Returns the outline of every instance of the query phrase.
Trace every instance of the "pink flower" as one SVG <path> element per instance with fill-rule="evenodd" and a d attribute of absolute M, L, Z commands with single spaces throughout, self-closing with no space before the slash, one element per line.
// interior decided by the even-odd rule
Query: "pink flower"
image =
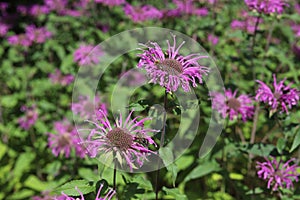
<path fill-rule="evenodd" d="M 132 21 L 136 22 L 140 22 L 152 19 L 160 19 L 163 15 L 161 11 L 160 11 L 156 8 L 150 5 L 146 5 L 137 7 L 134 7 L 129 4 L 126 4 L 124 8 L 124 11 L 126 15 L 130 17 Z"/>
<path fill-rule="evenodd" d="M 255 30 L 255 26 L 257 21 L 257 18 L 259 17 L 251 16 L 247 13 L 248 12 L 242 11 L 241 15 L 242 19 L 240 20 L 233 20 L 231 23 L 231 28 L 234 29 L 239 30 L 246 31 L 251 34 L 253 34 Z M 260 24 L 264 21 L 261 19 L 259 19 L 259 24 Z M 259 26 L 256 28 L 259 29 Z"/>
<path fill-rule="evenodd" d="M 269 14 L 273 13 L 282 14 L 284 10 L 284 7 L 288 6 L 288 4 L 286 0 L 245 0 L 246 5 L 247 5 L 250 10 L 255 10 L 260 13 Z"/>
<path fill-rule="evenodd" d="M 240 114 L 243 121 L 246 121 L 247 119 L 251 119 L 254 113 L 254 108 L 253 103 L 250 97 L 244 94 L 241 95 L 237 97 L 237 90 L 236 90 L 232 93 L 233 92 L 229 89 L 225 91 L 225 97 L 222 93 L 212 92 L 211 96 L 212 98 L 212 108 L 220 112 L 223 118 L 226 118 L 228 115 L 230 120 L 237 118 Z"/>
<path fill-rule="evenodd" d="M 193 15 L 204 16 L 208 15 L 208 10 L 205 8 L 197 8 L 194 4 L 193 0 L 173 0 L 173 3 L 175 3 L 177 7 L 176 9 L 168 10 L 166 12 L 166 16 L 170 17 L 173 16 L 180 16 L 185 14 L 189 15 Z"/>
<path fill-rule="evenodd" d="M 65 154 L 65 156 L 67 159 L 70 155 L 72 149 L 74 149 L 76 155 L 82 158 L 85 156 L 86 152 L 84 147 L 81 143 L 81 140 L 78 134 L 76 129 L 70 122 L 65 119 L 66 120 L 55 122 L 54 125 L 54 129 L 56 130 L 56 134 L 48 133 L 48 144 L 51 149 L 52 149 L 52 153 L 57 157 L 57 156 Z"/>
<path fill-rule="evenodd" d="M 112 189 L 110 189 L 106 195 L 104 196 L 106 197 L 100 197 L 101 191 L 103 187 L 103 184 L 101 184 L 97 193 L 97 197 L 96 195 L 95 200 L 111 200 L 112 198 L 116 193 L 116 191 Z M 80 196 L 80 199 L 78 198 L 75 199 L 75 198 L 67 196 L 67 195 L 62 192 L 62 193 L 65 198 L 64 200 L 85 200 L 85 199 L 82 192 L 76 187 L 75 188 L 78 192 Z"/>
<path fill-rule="evenodd" d="M 49 75 L 49 79 L 53 82 L 51 83 L 57 84 L 61 84 L 59 85 L 65 86 L 71 84 L 74 80 L 74 76 L 70 74 L 63 76 L 65 75 L 62 75 L 60 70 L 58 69 L 56 69 L 54 73 L 50 74 Z"/>
<path fill-rule="evenodd" d="M 258 177 L 268 181 L 267 186 L 268 189 L 272 188 L 273 191 L 276 191 L 280 188 L 292 189 L 293 187 L 293 181 L 299 182 L 298 181 L 298 176 L 300 175 L 297 171 L 298 166 L 295 164 L 291 165 L 289 164 L 297 159 L 293 158 L 289 160 L 285 163 L 280 159 L 279 163 L 275 158 L 271 157 L 271 159 L 270 160 L 266 158 L 265 157 L 266 162 L 257 162 L 257 166 L 256 167 L 258 170 L 257 175 L 258 173 Z"/>
<path fill-rule="evenodd" d="M 81 46 L 77 49 L 76 50 L 73 55 L 74 57 L 74 62 L 76 62 L 81 66 L 86 65 L 90 65 L 97 64 L 100 62 L 100 58 L 103 54 L 103 52 L 98 46 L 88 45 L 79 45 Z"/>
<path fill-rule="evenodd" d="M 96 3 L 101 3 L 108 6 L 117 6 L 125 3 L 127 1 L 123 0 L 95 0 Z"/>
<path fill-rule="evenodd" d="M 216 45 L 217 44 L 219 40 L 218 37 L 212 34 L 209 34 L 208 37 L 208 43 L 209 41 L 212 45 Z"/>
<path fill-rule="evenodd" d="M 26 27 L 26 33 L 25 33 L 28 38 L 33 42 L 39 43 L 43 43 L 49 38 L 52 36 L 52 33 L 50 32 L 44 27 L 37 28 L 33 25 L 30 25 Z"/>
<path fill-rule="evenodd" d="M 300 25 L 294 24 L 296 25 L 293 25 L 291 26 L 293 31 L 294 31 L 296 37 L 300 37 Z"/>
<path fill-rule="evenodd" d="M 29 11 L 28 11 L 30 15 L 35 16 L 39 16 L 43 14 L 47 14 L 51 11 L 50 10 L 47 6 L 43 5 L 32 5 L 29 9 Z"/>
<path fill-rule="evenodd" d="M 1 23 L 0 21 L 0 36 L 5 36 L 7 33 L 9 29 L 9 25 L 8 25 L 4 23 Z"/>
<path fill-rule="evenodd" d="M 21 111 L 25 112 L 25 116 L 19 118 L 18 122 L 21 128 L 26 129 L 24 130 L 29 130 L 29 128 L 33 125 L 34 125 L 37 120 L 38 116 L 38 113 L 35 105 L 34 105 L 30 107 L 24 106 L 21 107 Z"/>
<path fill-rule="evenodd" d="M 133 168 L 137 168 L 136 163 L 140 168 L 144 163 L 144 162 L 150 154 L 155 154 L 155 152 L 151 151 L 146 144 L 152 144 L 156 146 L 155 142 L 151 138 L 148 133 L 152 132 L 156 132 L 156 130 L 149 129 L 145 129 L 143 123 L 149 118 L 145 118 L 138 121 L 139 117 L 135 117 L 135 118 L 131 120 L 132 111 L 124 121 L 121 113 L 118 119 L 117 118 L 113 127 L 103 112 L 104 117 L 99 120 L 99 122 L 91 122 L 96 126 L 91 131 L 85 143 L 86 143 L 91 157 L 101 156 L 101 158 L 105 161 L 113 159 L 118 162 L 120 166 L 125 166 L 125 163 L 129 167 L 130 171 L 133 171 Z"/>
<path fill-rule="evenodd" d="M 55 11 L 60 14 L 63 12 L 64 12 L 65 8 L 67 7 L 68 1 L 69 0 L 44 0 L 45 5 L 51 10 Z"/>
<path fill-rule="evenodd" d="M 28 47 L 32 45 L 32 41 L 30 40 L 26 34 L 21 34 L 17 35 L 14 35 L 7 38 L 8 42 L 12 45 L 17 45 L 21 46 Z"/>
<path fill-rule="evenodd" d="M 74 114 L 78 115 L 82 118 L 86 120 L 88 119 L 93 120 L 91 119 L 96 119 L 102 118 L 102 117 L 101 113 L 102 112 L 106 115 L 108 114 L 106 106 L 106 104 L 102 103 L 98 95 L 96 95 L 93 102 L 89 96 L 79 96 L 79 101 L 76 103 L 72 103 L 71 108 Z M 101 112 L 99 112 L 100 109 L 101 111 Z"/>
<path fill-rule="evenodd" d="M 288 114 L 288 107 L 289 109 L 298 104 L 300 91 L 296 89 L 290 87 L 291 84 L 290 84 L 286 86 L 284 83 L 286 79 L 283 80 L 278 83 L 277 84 L 275 73 L 273 76 L 274 83 L 273 81 L 273 88 L 271 89 L 268 85 L 263 82 L 259 80 L 256 81 L 260 84 L 260 86 L 256 92 L 256 97 L 254 98 L 258 101 L 266 103 L 271 107 L 271 111 L 272 113 L 277 111 L 277 109 L 281 108 L 281 112 L 284 111 Z"/>
<path fill-rule="evenodd" d="M 207 56 L 203 56 L 199 54 L 194 53 L 186 56 L 183 56 L 178 52 L 185 42 L 182 42 L 176 49 L 176 36 L 172 34 L 173 38 L 173 46 L 169 45 L 171 44 L 167 40 L 168 48 L 166 52 L 163 51 L 159 45 L 155 42 L 150 42 L 149 44 L 143 45 L 146 49 L 141 49 L 143 52 L 137 56 L 141 57 L 137 66 L 139 68 L 145 68 L 150 78 L 150 82 L 157 83 L 163 87 L 165 87 L 168 92 L 176 91 L 181 84 L 182 89 L 187 92 L 191 90 L 190 85 L 191 82 L 193 87 L 197 87 L 197 78 L 200 84 L 202 81 L 202 76 L 207 75 L 209 71 L 207 67 L 200 66 L 197 61 L 203 58 L 207 58 Z"/>

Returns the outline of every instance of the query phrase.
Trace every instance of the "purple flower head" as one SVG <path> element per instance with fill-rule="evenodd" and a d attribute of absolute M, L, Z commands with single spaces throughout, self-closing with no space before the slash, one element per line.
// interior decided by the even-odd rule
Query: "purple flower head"
<path fill-rule="evenodd" d="M 138 55 L 140 58 L 137 68 L 145 68 L 150 78 L 150 82 L 157 83 L 163 87 L 165 87 L 168 92 L 176 91 L 181 84 L 182 89 L 187 92 L 191 90 L 190 85 L 191 82 L 193 87 L 197 87 L 197 82 L 202 83 L 202 76 L 207 75 L 209 71 L 207 67 L 200 66 L 197 61 L 203 58 L 207 58 L 207 56 L 203 56 L 198 54 L 191 54 L 186 56 L 182 56 L 179 52 L 180 48 L 184 45 L 185 42 L 182 42 L 176 49 L 176 36 L 172 34 L 173 38 L 173 45 L 171 46 L 168 39 L 167 41 L 168 47 L 167 51 L 163 51 L 159 45 L 155 42 L 151 42 L 148 44 L 142 45 L 147 49 L 140 49 L 144 52 Z"/>
<path fill-rule="evenodd" d="M 257 21 L 257 17 L 249 15 L 246 11 L 242 11 L 241 16 L 242 19 L 240 20 L 233 20 L 231 23 L 231 28 L 237 30 L 247 31 L 248 33 L 253 34 L 255 30 L 255 26 Z M 259 19 L 259 24 L 260 24 L 264 21 L 261 19 Z M 259 30 L 259 25 L 258 28 Z"/>
<path fill-rule="evenodd" d="M 272 186 L 272 191 L 276 191 L 280 188 L 292 189 L 293 187 L 293 181 L 299 182 L 298 181 L 298 176 L 300 176 L 300 175 L 297 171 L 297 168 L 300 168 L 295 164 L 291 165 L 289 164 L 297 159 L 293 158 L 289 160 L 285 163 L 280 159 L 279 163 L 275 158 L 271 157 L 271 159 L 270 160 L 266 158 L 265 157 L 266 162 L 257 162 L 257 164 L 256 168 L 258 169 L 257 173 L 259 178 L 269 181 L 267 183 L 267 187 L 269 190 Z"/>
<path fill-rule="evenodd" d="M 26 33 L 25 33 L 28 38 L 33 42 L 39 43 L 43 43 L 49 38 L 52 36 L 52 33 L 50 32 L 44 27 L 37 28 L 33 25 L 30 25 L 26 27 Z"/>
<path fill-rule="evenodd" d="M 247 5 L 250 10 L 255 10 L 260 13 L 269 14 L 273 13 L 282 14 L 284 10 L 284 7 L 288 6 L 288 4 L 286 0 L 245 0 L 246 5 Z"/>
<path fill-rule="evenodd" d="M 0 21 L 0 36 L 5 36 L 7 33 L 9 29 L 9 25 L 8 25 L 4 23 L 1 23 Z"/>
<path fill-rule="evenodd" d="M 237 90 L 236 90 L 232 93 L 231 89 L 225 90 L 225 97 L 222 93 L 218 93 L 216 92 L 211 94 L 212 100 L 212 108 L 220 112 L 223 118 L 226 118 L 228 115 L 230 120 L 232 120 L 236 118 L 237 118 L 240 114 L 243 121 L 246 121 L 247 119 L 251 119 L 254 113 L 254 108 L 253 103 L 251 99 L 248 95 L 243 94 L 237 97 Z"/>
<path fill-rule="evenodd" d="M 101 191 L 103 187 L 103 184 L 101 184 L 97 193 L 97 197 L 96 195 L 95 200 L 111 200 L 112 198 L 116 193 L 116 191 L 110 188 L 108 192 L 105 196 L 106 197 L 100 197 Z M 67 196 L 67 195 L 62 192 L 62 193 L 65 198 L 64 200 L 85 200 L 85 199 L 82 192 L 76 187 L 75 188 L 78 192 L 80 194 L 80 198 L 76 198 L 76 199 L 72 197 Z"/>
<path fill-rule="evenodd" d="M 106 115 L 108 114 L 106 106 L 106 104 L 102 103 L 98 95 L 95 95 L 94 101 L 91 100 L 89 96 L 79 96 L 79 101 L 76 103 L 72 103 L 71 108 L 74 114 L 78 115 L 85 120 L 89 119 L 90 120 L 98 119 L 102 118 L 102 112 Z M 101 110 L 101 112 L 98 111 Z"/>
<path fill-rule="evenodd" d="M 95 0 L 96 3 L 100 3 L 108 6 L 117 6 L 125 3 L 127 1 L 123 0 Z"/>
<path fill-rule="evenodd" d="M 131 6 L 131 5 L 127 3 L 124 8 L 124 11 L 126 15 L 130 17 L 132 21 L 137 22 L 141 22 L 152 19 L 160 19 L 163 15 L 161 11 L 160 11 L 156 8 L 150 5 L 146 5 L 137 7 Z"/>
<path fill-rule="evenodd" d="M 48 14 L 50 11 L 50 10 L 47 6 L 43 5 L 32 5 L 29 9 L 29 11 L 28 11 L 30 15 L 35 16 L 39 16 L 44 14 Z"/>
<path fill-rule="evenodd" d="M 60 14 L 64 12 L 65 8 L 67 7 L 68 1 L 69 0 L 44 0 L 44 4 L 51 10 L 55 11 Z"/>
<path fill-rule="evenodd" d="M 176 4 L 177 8 L 175 9 L 170 10 L 166 11 L 165 15 L 168 17 L 186 15 L 193 15 L 204 16 L 208 15 L 208 10 L 205 8 L 197 8 L 194 4 L 193 0 L 173 0 L 173 3 Z"/>
<path fill-rule="evenodd" d="M 98 64 L 100 60 L 100 57 L 104 54 L 102 50 L 97 46 L 89 45 L 79 45 L 81 46 L 77 49 L 75 51 L 73 55 L 74 57 L 74 62 L 77 62 L 80 66 L 89 65 Z"/>
<path fill-rule="evenodd" d="M 74 80 L 74 76 L 70 74 L 66 75 L 62 75 L 61 71 L 58 69 L 56 69 L 54 73 L 50 74 L 49 75 L 49 79 L 53 82 L 51 83 L 57 84 L 61 84 L 59 85 L 65 86 L 71 84 Z"/>
<path fill-rule="evenodd" d="M 37 120 L 38 116 L 38 113 L 35 105 L 34 105 L 30 107 L 24 106 L 21 107 L 21 111 L 25 112 L 25 116 L 19 118 L 18 122 L 21 128 L 27 130 L 33 125 L 34 125 Z"/>
<path fill-rule="evenodd" d="M 56 132 L 56 134 L 48 133 L 48 144 L 51 149 L 52 149 L 52 153 L 57 157 L 57 156 L 65 154 L 65 156 L 67 159 L 70 155 L 72 149 L 74 149 L 76 155 L 82 158 L 86 155 L 86 151 L 84 147 L 81 142 L 81 140 L 78 135 L 76 128 L 68 121 L 65 119 L 66 120 L 55 122 L 54 124 L 54 128 Z"/>
<path fill-rule="evenodd" d="M 220 39 L 216 36 L 212 34 L 209 34 L 208 37 L 208 42 L 209 42 L 213 45 L 217 45 L 217 44 L 219 40 Z"/>
<path fill-rule="evenodd" d="M 9 44 L 13 45 L 17 45 L 21 46 L 28 47 L 32 45 L 32 41 L 30 40 L 26 34 L 21 34 L 17 35 L 14 35 L 7 38 L 7 39 L 9 43 Z"/>
<path fill-rule="evenodd" d="M 96 122 L 92 122 L 96 127 L 92 129 L 87 139 L 86 143 L 91 157 L 101 156 L 105 161 L 110 160 L 114 158 L 117 163 L 121 166 L 128 166 L 131 172 L 135 167 L 135 169 L 142 166 L 147 158 L 150 154 L 155 154 L 155 152 L 151 151 L 145 143 L 150 144 L 156 145 L 155 143 L 147 133 L 154 132 L 158 132 L 155 130 L 144 128 L 143 123 L 150 118 L 145 118 L 138 121 L 139 117 L 135 117 L 134 119 L 131 119 L 132 112 L 131 111 L 127 118 L 123 121 L 122 113 L 116 120 L 114 125 L 112 125 L 107 118 L 103 112 L 103 118 Z M 136 163 L 138 166 L 137 168 Z"/>
<path fill-rule="evenodd" d="M 22 14 L 23 15 L 27 15 L 28 11 L 28 7 L 24 5 L 17 5 L 17 12 Z"/>
<path fill-rule="evenodd" d="M 300 37 L 300 25 L 295 24 L 291 26 L 293 31 L 294 31 L 295 37 Z"/>
<path fill-rule="evenodd" d="M 260 85 L 256 93 L 255 99 L 258 101 L 266 103 L 271 107 L 271 111 L 272 113 L 276 112 L 280 107 L 281 111 L 282 112 L 286 112 L 288 115 L 288 108 L 290 109 L 298 103 L 299 99 L 300 92 L 296 89 L 290 87 L 291 84 L 290 84 L 286 86 L 284 83 L 286 79 L 282 80 L 278 83 L 277 83 L 275 74 L 273 74 L 273 80 L 274 80 L 272 89 L 266 84 L 258 79 L 257 81 Z"/>

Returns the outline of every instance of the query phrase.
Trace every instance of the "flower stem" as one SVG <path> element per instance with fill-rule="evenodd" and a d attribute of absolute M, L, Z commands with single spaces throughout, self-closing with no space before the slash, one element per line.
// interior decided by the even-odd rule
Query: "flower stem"
<path fill-rule="evenodd" d="M 116 162 L 114 163 L 114 167 L 113 180 L 113 189 L 116 190 L 116 172 L 117 174 L 116 167 Z"/>
<path fill-rule="evenodd" d="M 260 14 L 257 18 L 255 25 L 254 31 L 253 35 L 254 34 L 252 38 L 251 51 L 250 49 L 251 55 L 251 66 L 253 69 L 253 79 L 255 82 L 256 77 L 254 65 L 254 49 L 256 42 L 256 37 L 259 23 L 261 16 Z"/>
<path fill-rule="evenodd" d="M 159 151 L 164 145 L 165 134 L 166 122 L 167 105 L 167 90 L 165 90 L 164 101 L 164 108 L 165 110 L 163 118 L 163 126 L 161 134 L 160 143 L 160 145 L 158 150 L 158 154 L 159 156 Z M 159 186 L 158 187 L 159 182 L 160 166 L 160 159 L 158 158 L 157 168 L 156 175 L 156 189 L 155 187 L 156 198 L 154 199 L 158 200 Z"/>

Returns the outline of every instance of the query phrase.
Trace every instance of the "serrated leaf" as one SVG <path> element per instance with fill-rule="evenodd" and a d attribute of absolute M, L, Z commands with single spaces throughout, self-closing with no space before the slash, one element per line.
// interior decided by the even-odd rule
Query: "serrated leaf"
<path fill-rule="evenodd" d="M 79 196 L 79 192 L 75 189 L 78 188 L 82 193 L 83 194 L 87 194 L 93 192 L 95 188 L 92 184 L 92 183 L 86 180 L 75 180 L 68 182 L 57 188 L 52 192 L 56 194 L 61 194 L 61 192 L 63 192 L 67 195 L 74 196 Z"/>
<path fill-rule="evenodd" d="M 271 144 L 268 144 L 259 143 L 255 144 L 246 144 L 241 147 L 240 148 L 241 151 L 244 151 L 248 153 L 249 154 L 251 154 L 263 157 L 269 156 L 271 152 L 275 149 L 275 146 Z"/>

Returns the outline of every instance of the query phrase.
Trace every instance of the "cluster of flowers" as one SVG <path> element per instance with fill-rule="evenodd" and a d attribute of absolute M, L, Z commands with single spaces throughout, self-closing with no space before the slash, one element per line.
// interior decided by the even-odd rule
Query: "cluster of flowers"
<path fill-rule="evenodd" d="M 269 85 L 257 79 L 257 81 L 260 85 L 257 91 L 256 90 L 255 100 L 260 102 L 267 103 L 266 107 L 270 107 L 270 113 L 274 113 L 277 111 L 281 112 L 289 113 L 288 109 L 291 109 L 292 107 L 297 105 L 299 101 L 300 91 L 295 88 L 291 88 L 291 84 L 287 85 L 284 84 L 285 79 L 278 83 L 276 79 L 276 75 L 274 73 L 273 78 L 273 87 L 267 86 Z M 229 89 L 225 91 L 225 95 L 221 93 L 212 92 L 212 108 L 217 110 L 221 113 L 223 118 L 229 117 L 230 120 L 236 119 L 240 114 L 243 121 L 245 121 L 248 119 L 252 119 L 254 111 L 253 99 L 248 95 L 243 94 L 237 97 L 237 90 L 233 92 Z"/>
<path fill-rule="evenodd" d="M 25 32 L 26 33 L 17 35 L 9 36 L 8 38 L 8 42 L 12 45 L 19 45 L 23 46 L 28 47 L 35 43 L 36 43 L 40 44 L 45 42 L 46 40 L 52 36 L 52 33 L 49 31 L 44 27 L 37 28 L 35 25 L 28 25 L 25 30 Z"/>

